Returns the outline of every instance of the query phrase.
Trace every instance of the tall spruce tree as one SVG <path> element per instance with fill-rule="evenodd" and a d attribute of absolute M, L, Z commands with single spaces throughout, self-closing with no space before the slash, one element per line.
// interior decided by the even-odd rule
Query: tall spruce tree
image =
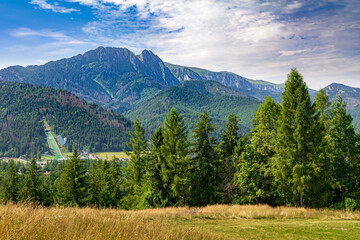
<path fill-rule="evenodd" d="M 217 155 L 215 149 L 217 142 L 212 134 L 216 129 L 215 125 L 211 123 L 211 119 L 208 113 L 204 110 L 202 114 L 199 115 L 199 120 L 196 125 L 193 137 L 194 139 L 192 151 L 195 155 L 192 160 L 193 164 L 193 187 L 192 200 L 194 205 L 201 206 L 209 204 L 213 204 L 217 201 L 216 190 L 216 174 L 219 166 L 218 165 Z"/>
<path fill-rule="evenodd" d="M 330 136 L 330 142 L 332 151 L 331 168 L 332 185 L 334 190 L 335 201 L 344 202 L 346 197 L 357 197 L 352 194 L 356 192 L 356 184 L 359 172 L 358 173 L 359 165 L 358 152 L 357 147 L 358 137 L 352 124 L 352 116 L 346 112 L 346 104 L 342 97 L 338 96 L 337 100 L 332 104 L 331 109 Z"/>
<path fill-rule="evenodd" d="M 117 162 L 114 156 L 111 162 L 110 167 L 108 171 L 109 171 L 109 177 L 107 185 L 108 186 L 109 194 L 109 200 L 108 202 L 110 207 L 117 207 L 119 203 L 119 201 L 122 197 L 122 193 L 121 188 L 122 187 L 121 174 L 118 163 Z"/>
<path fill-rule="evenodd" d="M 152 144 L 151 152 L 149 158 L 149 163 L 147 168 L 146 179 L 146 189 L 145 200 L 147 205 L 154 207 L 164 207 L 169 205 L 171 197 L 171 192 L 170 183 L 165 179 L 166 175 L 165 173 L 169 171 L 165 157 L 162 153 L 161 150 L 164 140 L 164 129 L 160 126 L 155 132 L 151 138 Z"/>
<path fill-rule="evenodd" d="M 98 167 L 101 163 L 99 159 L 98 162 L 95 162 L 91 163 L 90 168 L 88 174 L 88 184 L 87 188 L 88 192 L 88 197 L 87 204 L 91 205 L 92 206 L 99 206 L 100 204 L 100 188 L 101 186 L 99 174 Z"/>
<path fill-rule="evenodd" d="M 41 186 L 40 171 L 39 173 L 40 168 L 37 164 L 35 159 L 31 159 L 28 167 L 25 174 L 24 184 L 22 189 L 21 191 L 22 199 L 27 200 L 34 202 L 40 202 L 42 194 L 41 193 Z"/>
<path fill-rule="evenodd" d="M 285 86 L 285 90 L 282 95 L 282 101 L 281 112 L 279 118 L 279 125 L 277 133 L 277 152 L 274 164 L 275 168 L 275 176 L 280 190 L 284 195 L 286 203 L 296 204 L 302 208 L 304 205 L 304 195 L 306 195 L 312 182 L 312 178 L 316 166 L 314 166 L 314 159 L 316 159 L 317 145 L 319 142 L 319 136 L 316 132 L 315 124 L 316 124 L 315 110 L 312 104 L 308 90 L 303 78 L 294 67 L 288 76 Z"/>
<path fill-rule="evenodd" d="M 234 178 L 235 169 L 235 165 L 233 162 L 233 155 L 238 142 L 240 137 L 238 135 L 239 125 L 238 127 L 239 120 L 235 114 L 230 114 L 228 118 L 228 122 L 226 124 L 226 130 L 222 134 L 222 141 L 219 146 L 220 158 L 220 169 L 218 173 L 220 181 L 219 184 L 219 191 L 222 198 L 222 202 L 229 204 L 233 202 L 233 198 L 235 187 L 233 182 Z"/>
<path fill-rule="evenodd" d="M 19 185 L 18 174 L 13 160 L 9 160 L 8 167 L 4 177 L 2 180 L 2 186 L 1 190 L 2 194 L 2 199 L 5 203 L 10 202 L 17 202 L 18 198 Z"/>
<path fill-rule="evenodd" d="M 189 143 L 187 139 L 188 133 L 182 118 L 175 108 L 172 108 L 165 121 L 164 126 L 164 137 L 163 144 L 161 147 L 161 151 L 163 155 L 166 159 L 166 166 L 169 168 L 163 171 L 165 181 L 169 184 L 171 190 L 172 200 L 173 204 L 180 206 L 184 205 L 187 203 L 189 195 L 191 189 L 190 184 L 189 167 L 190 169 L 189 155 Z"/>
<path fill-rule="evenodd" d="M 263 104 L 261 104 L 256 113 L 253 122 L 253 127 L 249 140 L 249 144 L 246 145 L 244 150 L 239 158 L 239 162 L 235 176 L 236 182 L 238 184 L 241 191 L 240 202 L 245 203 L 268 204 L 275 205 L 277 198 L 276 189 L 274 189 L 274 178 L 271 166 L 271 160 L 275 153 L 275 147 L 277 123 L 280 111 L 280 105 L 273 100 L 270 96 L 267 96 Z"/>
<path fill-rule="evenodd" d="M 86 183 L 86 174 L 85 176 L 86 170 L 83 161 L 79 157 L 76 146 L 74 146 L 73 153 L 69 160 L 66 161 L 64 166 L 62 170 L 60 179 L 57 185 L 57 203 L 62 205 L 73 206 L 81 206 L 85 205 L 87 196 L 85 187 Z"/>
<path fill-rule="evenodd" d="M 147 148 L 147 143 L 145 139 L 145 134 L 141 123 L 137 117 L 134 123 L 134 132 L 130 132 L 131 138 L 130 142 L 127 143 L 127 145 L 133 152 L 125 152 L 130 156 L 129 169 L 129 179 L 133 184 L 134 189 L 136 193 L 140 193 L 145 173 L 145 167 L 146 163 L 145 160 L 145 156 Z"/>

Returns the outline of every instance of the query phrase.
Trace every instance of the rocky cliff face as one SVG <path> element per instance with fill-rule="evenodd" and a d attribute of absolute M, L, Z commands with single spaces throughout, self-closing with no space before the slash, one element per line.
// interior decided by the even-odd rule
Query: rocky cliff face
<path fill-rule="evenodd" d="M 139 56 L 137 56 L 139 60 L 143 63 L 146 69 L 146 74 L 153 77 L 155 79 L 168 86 L 173 86 L 179 84 L 179 82 L 171 72 L 160 58 L 152 52 L 148 50 L 144 50 Z"/>

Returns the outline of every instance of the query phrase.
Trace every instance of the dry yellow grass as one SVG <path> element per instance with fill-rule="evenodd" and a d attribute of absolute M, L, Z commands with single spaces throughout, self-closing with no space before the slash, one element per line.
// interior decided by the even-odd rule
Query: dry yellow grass
<path fill-rule="evenodd" d="M 228 218 L 264 219 L 317 219 L 360 220 L 360 214 L 358 211 L 354 212 L 326 209 L 312 209 L 289 207 L 272 207 L 265 205 L 213 205 L 200 208 L 186 208 L 188 207 L 177 208 L 146 209 L 139 212 L 144 215 L 154 215 L 170 217 L 203 218 L 221 219 Z"/>
<path fill-rule="evenodd" d="M 75 208 L 46 208 L 23 204 L 0 205 L 0 239 L 260 239 L 303 239 L 314 237 L 318 239 L 340 239 L 348 234 L 347 239 L 355 239 L 360 233 L 360 213 L 330 210 L 322 210 L 280 207 L 274 208 L 265 205 L 255 206 L 238 206 L 217 205 L 200 208 L 189 208 L 185 207 L 177 208 L 151 209 L 132 211 L 109 209 Z"/>
<path fill-rule="evenodd" d="M 137 212 L 131 212 L 111 209 L 71 208 L 45 208 L 32 206 L 7 204 L 9 205 L 0 205 L 0 239 L 57 239 L 87 239 L 91 240 L 96 239 L 218 239 L 216 236 L 205 233 L 193 228 L 177 226 L 172 225 L 159 219 L 154 220 Z"/>

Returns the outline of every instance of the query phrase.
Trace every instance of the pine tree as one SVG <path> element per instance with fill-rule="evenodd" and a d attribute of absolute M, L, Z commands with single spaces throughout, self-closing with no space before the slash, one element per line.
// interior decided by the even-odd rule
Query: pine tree
<path fill-rule="evenodd" d="M 18 178 L 18 173 L 16 170 L 15 165 L 13 160 L 10 160 L 8 164 L 8 168 L 2 181 L 2 189 L 1 187 L 2 193 L 2 198 L 5 203 L 10 202 L 17 202 L 18 198 L 19 183 Z"/>
<path fill-rule="evenodd" d="M 282 103 L 277 134 L 277 152 L 275 160 L 275 175 L 280 191 L 284 195 L 286 203 L 295 203 L 298 197 L 297 205 L 304 207 L 304 196 L 310 187 L 316 166 L 315 162 L 317 151 L 317 144 L 321 142 L 314 126 L 316 123 L 315 110 L 311 102 L 307 87 L 302 77 L 294 67 L 288 76 L 288 79 L 285 85 L 285 90 L 282 95 Z"/>
<path fill-rule="evenodd" d="M 230 114 L 228 118 L 228 122 L 226 124 L 226 130 L 222 134 L 222 141 L 219 146 L 220 154 L 220 169 L 218 173 L 220 180 L 220 195 L 222 195 L 223 200 L 221 201 L 228 204 L 233 202 L 233 199 L 235 187 L 233 181 L 234 179 L 235 165 L 233 162 L 233 156 L 240 137 L 238 135 L 239 125 L 238 127 L 239 120 L 235 114 Z"/>
<path fill-rule="evenodd" d="M 107 184 L 108 185 L 109 193 L 109 206 L 114 207 L 118 207 L 119 202 L 122 197 L 121 186 L 122 186 L 121 175 L 118 164 L 117 163 L 115 157 L 113 157 L 113 158 L 110 165 L 109 172 L 109 180 Z"/>
<path fill-rule="evenodd" d="M 98 170 L 98 166 L 101 164 L 100 160 L 97 162 L 93 162 L 90 166 L 88 177 L 88 187 L 87 185 L 88 193 L 88 204 L 92 206 L 99 206 L 100 204 L 100 182 Z"/>
<path fill-rule="evenodd" d="M 134 184 L 134 188 L 135 192 L 140 193 L 141 187 L 144 179 L 145 169 L 145 156 L 147 148 L 147 145 L 143 128 L 138 118 L 134 121 L 134 132 L 130 132 L 131 138 L 130 142 L 126 145 L 133 151 L 131 152 L 124 151 L 130 156 L 129 169 L 129 180 Z"/>
<path fill-rule="evenodd" d="M 53 203 L 54 205 L 54 193 L 53 188 L 51 184 L 51 181 L 49 176 L 43 176 L 41 180 L 41 186 L 40 190 L 41 196 L 41 203 L 45 206 L 51 206 Z"/>
<path fill-rule="evenodd" d="M 332 151 L 331 167 L 332 185 L 335 190 L 336 201 L 344 202 L 346 197 L 356 197 L 351 194 L 357 191 L 355 184 L 357 182 L 358 174 L 359 161 L 357 157 L 357 145 L 358 137 L 352 124 L 352 116 L 346 112 L 346 105 L 341 96 L 338 96 L 337 100 L 332 104 L 331 109 L 330 136 L 330 143 Z"/>
<path fill-rule="evenodd" d="M 37 164 L 35 159 L 31 159 L 25 175 L 25 179 L 22 191 L 22 199 L 27 200 L 29 200 L 33 202 L 39 202 L 41 199 L 41 183 L 40 174 L 39 170 L 40 168 Z"/>
<path fill-rule="evenodd" d="M 193 192 L 192 196 L 193 204 L 198 206 L 202 206 L 216 202 L 216 173 L 218 169 L 218 165 L 217 156 L 215 149 L 217 144 L 216 140 L 212 134 L 216 129 L 215 125 L 211 123 L 211 119 L 208 113 L 204 110 L 202 114 L 199 115 L 199 120 L 196 125 L 193 137 L 194 139 L 192 151 L 195 155 L 193 159 Z"/>
<path fill-rule="evenodd" d="M 280 112 L 280 106 L 270 97 L 265 97 L 265 102 L 261 104 L 256 113 L 253 122 L 253 128 L 251 131 L 249 142 L 245 147 L 245 149 L 239 157 L 239 163 L 237 166 L 237 171 L 235 175 L 236 181 L 241 191 L 241 202 L 246 203 L 266 204 L 275 205 L 277 196 L 276 191 L 273 187 L 274 183 L 274 177 L 271 168 L 271 159 L 275 153 L 275 140 L 277 124 L 277 120 Z"/>
<path fill-rule="evenodd" d="M 86 183 L 86 178 L 85 174 L 86 170 L 83 162 L 80 158 L 75 145 L 74 147 L 73 153 L 69 160 L 66 161 L 65 165 L 62 170 L 60 179 L 57 186 L 57 202 L 62 205 L 75 206 L 83 206 L 86 202 L 86 191 L 85 187 Z"/>
<path fill-rule="evenodd" d="M 164 136 L 163 145 L 161 146 L 161 150 L 163 155 L 166 159 L 166 164 L 168 168 L 164 172 L 164 179 L 168 182 L 171 189 L 171 193 L 173 198 L 173 204 L 182 206 L 187 203 L 188 198 L 190 191 L 190 187 L 189 170 L 190 166 L 188 152 L 189 154 L 189 143 L 187 139 L 187 135 L 188 133 L 182 118 L 175 108 L 172 108 L 165 121 Z"/>
<path fill-rule="evenodd" d="M 153 207 L 163 207 L 168 206 L 171 198 L 171 193 L 170 184 L 164 179 L 165 171 L 166 173 L 169 169 L 165 160 L 165 158 L 161 151 L 164 139 L 163 133 L 164 131 L 163 127 L 160 126 L 155 132 L 151 138 L 152 143 L 152 147 L 151 151 L 149 158 L 149 162 L 147 167 L 145 192 L 144 201 L 146 201 L 146 205 Z"/>

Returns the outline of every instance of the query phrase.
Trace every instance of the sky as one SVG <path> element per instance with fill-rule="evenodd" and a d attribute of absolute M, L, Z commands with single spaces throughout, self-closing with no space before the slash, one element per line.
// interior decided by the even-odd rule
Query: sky
<path fill-rule="evenodd" d="M 14 65 L 39 65 L 51 61 L 80 54 L 100 46 L 115 47 L 125 47 L 137 54 L 146 49 L 151 50 L 166 62 L 182 65 L 203 68 L 214 71 L 230 71 L 245 77 L 279 83 L 285 82 L 292 67 L 296 67 L 309 87 L 317 90 L 334 82 L 360 88 L 360 0 L 206 0 L 0 0 L 0 69 Z"/>

